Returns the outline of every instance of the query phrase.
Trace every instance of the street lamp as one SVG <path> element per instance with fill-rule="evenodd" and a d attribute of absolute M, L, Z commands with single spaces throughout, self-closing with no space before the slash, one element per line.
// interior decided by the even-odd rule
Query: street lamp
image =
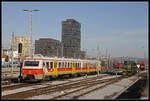
<path fill-rule="evenodd" d="M 32 12 L 35 11 L 41 11 L 37 9 L 31 10 L 24 9 L 23 11 L 26 12 L 30 12 L 30 56 L 32 56 L 31 51 L 32 53 Z"/>

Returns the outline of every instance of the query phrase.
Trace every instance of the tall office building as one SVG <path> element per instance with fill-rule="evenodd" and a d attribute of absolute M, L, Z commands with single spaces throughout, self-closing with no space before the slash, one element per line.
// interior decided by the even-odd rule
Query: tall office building
<path fill-rule="evenodd" d="M 85 53 L 79 49 L 81 49 L 81 24 L 77 21 L 73 19 L 67 19 L 66 21 L 62 21 L 62 37 L 63 53 L 64 57 L 68 57 L 69 58 L 73 57 L 74 58 L 83 58 L 84 56 L 83 54 Z"/>

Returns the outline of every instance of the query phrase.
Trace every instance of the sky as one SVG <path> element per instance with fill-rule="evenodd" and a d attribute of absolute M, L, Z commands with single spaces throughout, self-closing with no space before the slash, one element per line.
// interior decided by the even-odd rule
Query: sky
<path fill-rule="evenodd" d="M 38 9 L 41 11 L 32 13 L 32 39 L 33 43 L 40 38 L 53 38 L 61 41 L 61 35 L 62 27 L 61 22 L 67 19 L 74 19 L 81 23 L 81 50 L 87 51 L 87 53 L 91 56 L 103 55 L 102 56 L 106 55 L 106 50 L 113 57 L 127 56 L 134 57 L 143 57 L 148 56 L 148 2 L 2 2 L 2 42 L 2 48 L 10 48 L 10 41 L 12 38 L 12 31 L 17 36 L 29 36 L 30 30 L 30 12 L 24 12 L 23 9 L 28 9 L 30 10 L 34 9 Z"/>

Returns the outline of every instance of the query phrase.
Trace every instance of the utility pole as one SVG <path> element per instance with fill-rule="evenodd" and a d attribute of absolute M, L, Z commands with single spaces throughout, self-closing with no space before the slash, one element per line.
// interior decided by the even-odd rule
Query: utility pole
<path fill-rule="evenodd" d="M 11 77 L 13 77 L 13 67 L 14 69 L 13 64 L 13 41 L 14 41 L 13 37 L 12 37 L 11 44 L 11 64 L 12 62 L 11 68 L 12 66 L 11 71 Z M 15 34 L 14 33 L 14 32 L 12 32 L 12 36 Z"/>
<path fill-rule="evenodd" d="M 36 9 L 32 10 L 26 10 L 28 9 L 22 11 L 29 12 L 30 12 L 30 56 L 32 56 L 32 12 L 35 11 L 41 11 Z"/>
<path fill-rule="evenodd" d="M 63 42 L 62 44 L 62 58 L 63 56 Z"/>
<path fill-rule="evenodd" d="M 58 45 L 57 47 L 57 58 L 58 56 Z"/>
<path fill-rule="evenodd" d="M 144 52 L 145 64 L 147 62 L 146 59 L 146 47 L 143 47 L 144 51 Z"/>
<path fill-rule="evenodd" d="M 74 53 L 74 59 L 75 57 L 75 51 Z"/>
<path fill-rule="evenodd" d="M 109 66 L 108 67 L 110 71 L 111 67 L 110 69 L 111 66 L 110 61 L 111 63 L 110 56 L 110 50 L 109 52 L 108 59 L 108 64 Z"/>
<path fill-rule="evenodd" d="M 99 46 L 97 44 L 97 60 L 99 60 Z"/>
<path fill-rule="evenodd" d="M 106 71 L 108 72 L 108 60 L 107 53 L 108 53 L 107 50 L 108 51 L 106 47 Z"/>

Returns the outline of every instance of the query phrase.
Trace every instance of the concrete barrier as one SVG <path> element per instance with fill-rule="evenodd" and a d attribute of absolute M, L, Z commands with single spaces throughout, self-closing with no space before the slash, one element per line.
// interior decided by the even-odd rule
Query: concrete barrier
<path fill-rule="evenodd" d="M 10 67 L 5 67 L 7 68 L 2 68 L 2 73 L 10 72 L 11 73 L 12 68 Z M 18 71 L 19 73 L 20 69 L 19 67 L 18 67 L 13 67 L 13 71 Z"/>

